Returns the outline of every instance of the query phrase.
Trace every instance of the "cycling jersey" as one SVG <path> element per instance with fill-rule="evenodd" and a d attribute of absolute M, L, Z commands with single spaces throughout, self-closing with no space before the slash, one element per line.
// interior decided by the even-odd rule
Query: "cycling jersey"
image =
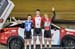
<path fill-rule="evenodd" d="M 29 21 L 28 19 L 26 22 L 25 20 L 24 28 L 25 26 L 25 31 L 30 31 L 32 28 L 32 21 L 31 20 Z"/>
<path fill-rule="evenodd" d="M 43 17 L 40 16 L 36 17 L 36 16 L 32 19 L 33 21 L 34 28 L 41 28 L 42 27 Z"/>
<path fill-rule="evenodd" d="M 50 30 L 50 27 L 51 21 L 48 17 L 48 19 L 44 19 L 44 29 L 46 30 Z"/>

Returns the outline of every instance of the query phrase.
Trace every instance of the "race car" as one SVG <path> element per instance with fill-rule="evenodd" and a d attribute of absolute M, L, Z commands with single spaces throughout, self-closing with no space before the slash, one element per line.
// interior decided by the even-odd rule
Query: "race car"
<path fill-rule="evenodd" d="M 24 23 L 19 24 L 15 23 L 10 23 L 6 26 L 4 27 L 6 28 L 1 29 L 0 32 L 0 43 L 8 45 L 9 48 L 12 49 L 23 49 L 24 47 Z M 61 45 L 63 47 L 75 48 L 75 30 L 71 29 L 63 28 L 64 27 L 59 27 L 56 25 L 52 23 L 51 26 L 52 42 L 52 45 Z M 34 29 L 32 29 L 32 46 L 33 44 L 33 37 Z M 37 36 L 37 42 L 36 41 L 37 45 L 41 44 L 38 42 L 39 41 Z M 44 29 L 42 29 L 42 33 L 44 33 Z M 43 45 L 44 43 L 44 39 L 42 39 Z M 45 37 L 43 36 L 42 36 L 43 38 Z M 13 25 L 14 24 L 16 25 Z M 48 42 L 48 44 L 49 44 L 49 43 Z"/>

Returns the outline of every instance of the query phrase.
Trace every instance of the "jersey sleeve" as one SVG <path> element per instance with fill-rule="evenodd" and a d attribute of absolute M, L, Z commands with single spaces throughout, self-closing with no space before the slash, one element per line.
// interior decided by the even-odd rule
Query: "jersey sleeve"
<path fill-rule="evenodd" d="M 42 18 L 42 22 L 46 21 L 45 20 L 44 15 Z"/>
<path fill-rule="evenodd" d="M 52 23 L 52 19 L 50 17 L 49 22 L 50 20 L 50 25 Z"/>
<path fill-rule="evenodd" d="M 34 29 L 35 23 L 35 18 L 33 16 L 32 21 L 32 26 Z"/>
<path fill-rule="evenodd" d="M 43 15 L 42 17 L 42 27 L 44 30 L 44 23 L 45 19 Z"/>
<path fill-rule="evenodd" d="M 33 23 L 31 20 L 31 28 L 34 28 Z"/>
<path fill-rule="evenodd" d="M 26 26 L 26 20 L 24 23 L 24 29 Z"/>

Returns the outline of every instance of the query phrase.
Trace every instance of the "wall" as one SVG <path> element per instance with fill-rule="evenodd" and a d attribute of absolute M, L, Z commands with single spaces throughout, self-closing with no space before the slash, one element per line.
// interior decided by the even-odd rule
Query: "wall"
<path fill-rule="evenodd" d="M 75 18 L 75 0 L 11 0 L 14 2 L 15 6 L 14 10 L 13 11 L 10 16 L 13 16 L 21 18 L 26 18 L 27 13 L 28 14 L 32 14 L 33 15 L 36 8 L 37 10 L 37 8 L 41 10 L 41 13 L 45 13 L 45 12 L 50 14 L 51 10 L 52 7 L 55 7 L 57 14 L 57 19 L 68 19 L 66 20 L 70 19 L 68 20 L 74 20 Z M 51 16 L 52 15 L 50 15 L 50 16 Z"/>

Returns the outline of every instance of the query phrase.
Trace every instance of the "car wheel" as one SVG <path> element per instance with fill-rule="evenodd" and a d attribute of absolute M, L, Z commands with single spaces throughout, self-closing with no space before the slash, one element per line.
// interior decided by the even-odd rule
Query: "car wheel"
<path fill-rule="evenodd" d="M 23 49 L 23 42 L 18 38 L 14 38 L 16 39 L 12 39 L 9 44 L 9 49 Z"/>
<path fill-rule="evenodd" d="M 63 39 L 63 45 L 65 49 L 74 49 L 75 47 L 75 41 L 72 39 L 68 39 L 70 38 L 66 39 Z"/>

